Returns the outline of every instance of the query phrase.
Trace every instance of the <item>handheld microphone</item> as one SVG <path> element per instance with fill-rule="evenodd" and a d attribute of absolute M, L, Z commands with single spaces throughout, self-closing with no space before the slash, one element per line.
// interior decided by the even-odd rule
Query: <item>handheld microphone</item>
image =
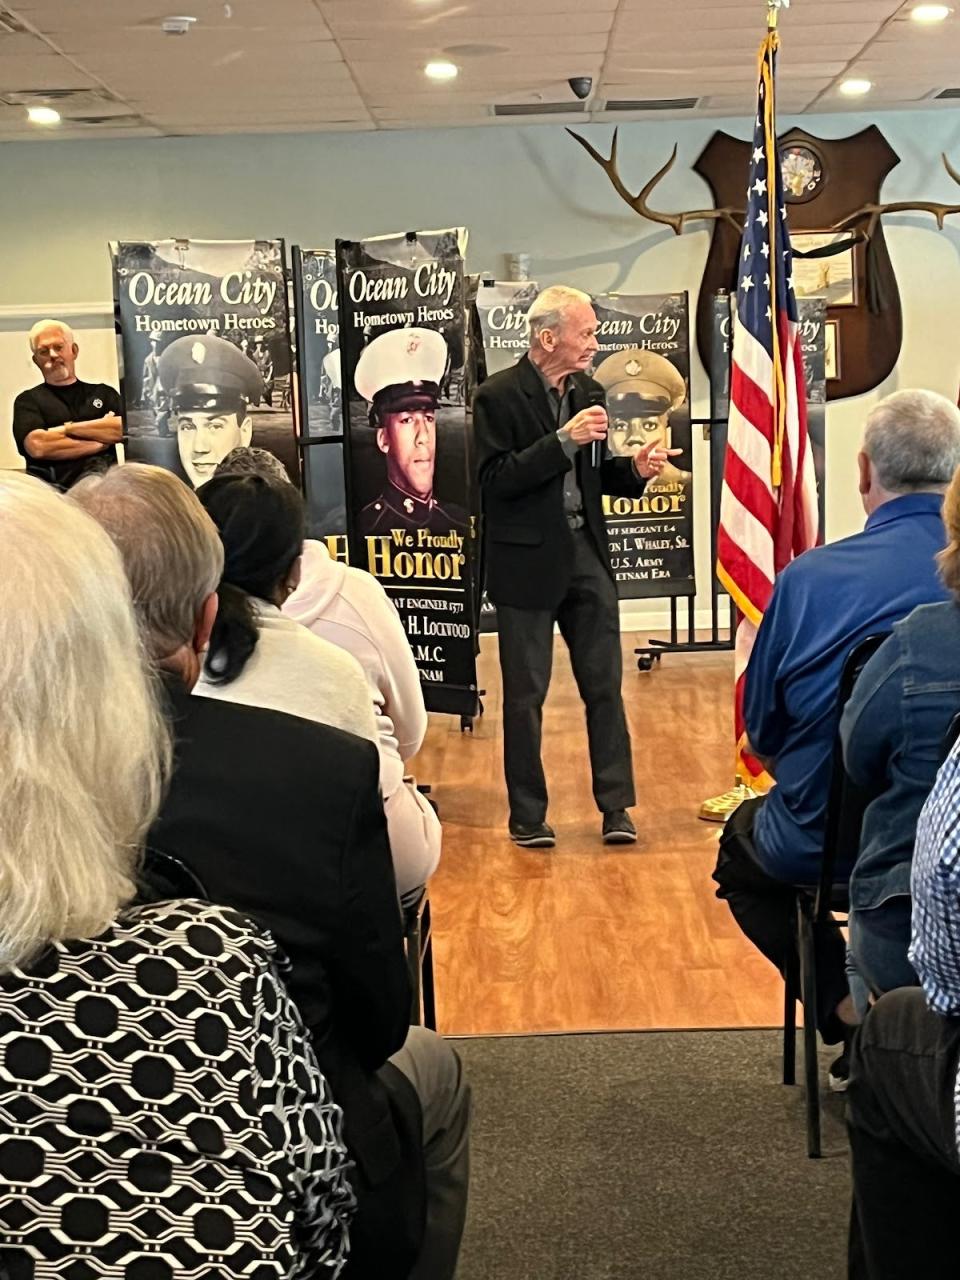
<path fill-rule="evenodd" d="M 602 388 L 594 387 L 586 392 L 583 408 L 601 407 L 605 408 L 605 394 Z M 593 441 L 590 447 L 590 462 L 592 467 L 598 468 L 602 465 L 604 444 L 602 441 Z"/>

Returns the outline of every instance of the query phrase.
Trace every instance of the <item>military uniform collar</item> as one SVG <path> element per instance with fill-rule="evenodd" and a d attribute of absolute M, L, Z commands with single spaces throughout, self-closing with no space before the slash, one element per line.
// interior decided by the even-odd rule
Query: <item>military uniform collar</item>
<path fill-rule="evenodd" d="M 402 512 L 410 518 L 420 516 L 425 519 L 438 505 L 436 498 L 432 495 L 427 499 L 422 499 L 399 488 L 388 480 L 383 491 L 383 500 L 397 511 Z"/>

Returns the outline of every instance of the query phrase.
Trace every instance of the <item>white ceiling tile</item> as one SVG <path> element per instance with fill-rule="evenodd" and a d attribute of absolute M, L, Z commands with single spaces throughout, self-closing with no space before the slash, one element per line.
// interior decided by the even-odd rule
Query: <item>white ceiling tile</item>
<path fill-rule="evenodd" d="M 755 52 L 765 26 L 760 0 L 688 0 L 680 6 L 659 0 L 229 0 L 189 0 L 187 8 L 199 21 L 187 37 L 165 37 L 158 27 L 168 7 L 155 0 L 4 0 L 5 7 L 37 34 L 0 36 L 0 91 L 102 88 L 118 100 L 117 111 L 136 111 L 153 131 L 189 133 L 500 124 L 489 112 L 493 103 L 567 102 L 570 75 L 594 77 L 593 111 L 569 119 L 618 119 L 601 110 L 605 100 L 698 98 L 698 109 L 675 117 L 750 111 L 755 87 Z M 798 113 L 810 106 L 863 110 L 836 94 L 836 82 L 850 67 L 876 81 L 871 103 L 911 105 L 960 78 L 960 16 L 931 33 L 898 18 L 905 0 L 799 0 L 781 14 L 780 109 Z M 421 74 L 424 61 L 449 49 L 462 70 L 456 82 L 434 86 Z M 19 110 L 0 118 L 0 137 L 36 137 Z"/>

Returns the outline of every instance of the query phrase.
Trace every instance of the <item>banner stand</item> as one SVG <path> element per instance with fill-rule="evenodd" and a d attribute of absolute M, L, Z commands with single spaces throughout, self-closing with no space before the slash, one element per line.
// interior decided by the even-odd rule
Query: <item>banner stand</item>
<path fill-rule="evenodd" d="M 735 615 L 733 602 L 721 589 L 715 573 L 717 532 L 719 525 L 719 512 L 716 508 L 714 491 L 711 484 L 710 501 L 711 554 L 711 637 L 709 641 L 696 640 L 695 615 L 695 596 L 682 597 L 686 603 L 686 639 L 680 640 L 679 597 L 670 597 L 670 639 L 666 641 L 650 638 L 646 647 L 639 647 L 634 650 L 639 671 L 649 672 L 665 653 L 728 651 L 734 649 Z M 715 440 L 712 427 L 727 424 L 727 418 L 692 418 L 689 425 L 703 427 L 709 441 L 711 456 L 711 475 L 713 470 Z M 722 622 L 722 597 L 727 601 L 727 620 Z"/>

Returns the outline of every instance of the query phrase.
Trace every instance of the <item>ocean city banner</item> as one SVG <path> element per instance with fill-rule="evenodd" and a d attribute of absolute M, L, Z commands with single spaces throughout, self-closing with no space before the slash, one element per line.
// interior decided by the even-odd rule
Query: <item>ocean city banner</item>
<path fill-rule="evenodd" d="M 428 710 L 473 716 L 477 711 L 474 525 L 468 441 L 471 426 L 468 378 L 469 359 L 464 266 L 466 231 L 457 229 L 337 242 L 336 254 L 351 561 L 379 579 L 400 613 L 418 665 Z"/>
<path fill-rule="evenodd" d="M 302 456 L 310 536 L 324 541 L 334 559 L 348 560 L 347 520 L 345 491 L 343 406 L 335 255 L 328 250 L 306 250 L 292 247 L 293 292 L 296 321 Z"/>
<path fill-rule="evenodd" d="M 808 432 L 812 449 L 818 494 L 820 542 L 824 541 L 825 519 L 825 464 L 827 303 L 823 296 L 797 299 L 807 405 Z M 715 421 L 711 429 L 711 482 L 714 520 L 719 517 L 729 406 L 732 343 L 732 303 L 730 293 L 715 295 L 710 370 L 710 415 Z"/>
<path fill-rule="evenodd" d="M 669 461 L 658 479 L 648 483 L 642 496 L 635 499 L 603 497 L 611 559 L 621 598 L 691 597 L 696 591 L 693 543 L 693 490 L 690 412 L 690 363 L 688 298 L 686 293 L 659 295 L 598 295 L 592 298 L 598 321 L 597 337 L 600 348 L 591 374 L 605 389 L 609 422 L 607 446 L 608 456 L 630 456 L 652 440 L 683 452 Z"/>
<path fill-rule="evenodd" d="M 628 455 L 654 437 L 685 451 L 669 466 L 659 481 L 649 484 L 639 499 L 603 498 L 611 559 L 621 598 L 649 598 L 695 594 L 689 393 L 689 331 L 687 294 L 643 296 L 599 295 L 592 298 L 598 320 L 597 336 L 600 349 L 591 372 L 605 386 L 610 427 L 607 447 L 612 455 Z M 477 303 L 482 329 L 488 372 L 495 372 L 516 362 L 527 350 L 527 313 L 540 288 L 533 282 L 486 282 L 480 286 Z M 482 630 L 495 630 L 495 612 L 485 606 L 482 616 Z"/>
<path fill-rule="evenodd" d="M 299 488 L 300 473 L 292 403 L 290 330 L 283 240 L 112 242 L 115 315 L 126 432 L 126 459 L 162 465 L 198 488 L 213 475 L 219 462 L 234 448 L 256 446 L 275 453 Z"/>
<path fill-rule="evenodd" d="M 516 363 L 528 348 L 527 325 L 527 311 L 540 290 L 536 282 L 499 282 L 481 279 L 477 293 L 476 306 L 480 321 L 487 375 L 500 371 Z"/>
<path fill-rule="evenodd" d="M 514 365 L 528 349 L 527 313 L 539 290 L 539 285 L 533 281 L 513 282 L 501 282 L 481 278 L 478 284 L 475 307 L 482 339 L 484 373 L 488 376 Z M 483 633 L 495 633 L 497 629 L 496 610 L 483 589 L 480 599 L 479 629 Z"/>

